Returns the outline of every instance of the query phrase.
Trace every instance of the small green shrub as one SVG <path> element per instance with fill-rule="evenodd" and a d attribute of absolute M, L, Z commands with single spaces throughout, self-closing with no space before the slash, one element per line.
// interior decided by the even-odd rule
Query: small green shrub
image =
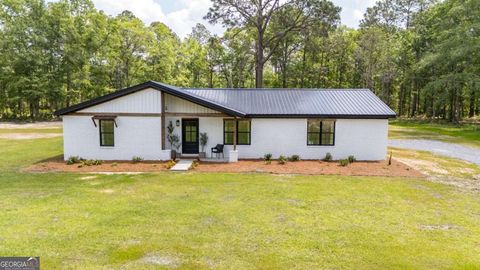
<path fill-rule="evenodd" d="M 272 154 L 270 153 L 268 153 L 264 155 L 264 161 L 271 161 L 272 159 Z"/>
<path fill-rule="evenodd" d="M 300 156 L 298 155 L 293 155 L 288 159 L 293 162 L 300 161 Z"/>
<path fill-rule="evenodd" d="M 281 155 L 280 154 L 278 161 L 279 164 L 283 165 L 287 163 L 287 158 L 285 156 Z"/>
<path fill-rule="evenodd" d="M 92 166 L 94 162 L 95 161 L 88 159 L 90 160 L 82 160 L 82 165 L 87 166 Z"/>
<path fill-rule="evenodd" d="M 134 156 L 133 158 L 132 156 L 132 161 L 133 163 L 137 163 L 143 161 L 143 158 L 142 158 L 138 156 Z"/>
<path fill-rule="evenodd" d="M 66 164 L 68 165 L 77 164 L 75 163 L 80 163 L 81 159 L 79 156 L 71 156 L 67 159 Z"/>
<path fill-rule="evenodd" d="M 350 164 L 348 163 L 350 163 L 348 159 L 341 159 L 339 162 L 340 166 L 344 167 L 348 165 Z"/>
<path fill-rule="evenodd" d="M 355 159 L 354 155 L 350 155 L 349 157 L 348 155 L 348 159 L 349 163 L 352 163 L 356 161 L 356 157 Z"/>
<path fill-rule="evenodd" d="M 119 166 L 118 165 L 118 163 L 114 162 L 110 165 L 113 167 Z"/>
<path fill-rule="evenodd" d="M 331 153 L 327 152 L 323 160 L 329 162 L 327 161 L 331 161 L 332 160 L 332 156 Z"/>
<path fill-rule="evenodd" d="M 165 168 L 167 169 L 171 169 L 174 165 L 175 167 L 176 162 L 174 160 L 170 160 L 165 164 Z"/>
<path fill-rule="evenodd" d="M 93 160 L 93 165 L 98 166 L 98 165 L 102 165 L 103 161 L 101 160 Z"/>

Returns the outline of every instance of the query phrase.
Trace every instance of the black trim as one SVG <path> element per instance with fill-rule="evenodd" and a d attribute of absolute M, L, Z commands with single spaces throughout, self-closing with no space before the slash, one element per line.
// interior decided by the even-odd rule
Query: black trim
<path fill-rule="evenodd" d="M 112 132 L 108 132 L 102 131 L 102 121 L 111 122 L 112 122 L 113 125 L 116 125 L 114 120 L 110 119 L 99 119 L 99 132 L 100 146 L 103 147 L 114 147 L 115 145 L 115 137 L 114 126 L 112 126 L 113 130 Z M 102 138 L 102 134 L 112 134 L 113 136 L 113 144 L 104 144 Z"/>
<path fill-rule="evenodd" d="M 326 120 L 324 119 L 307 119 L 307 136 L 306 138 L 307 146 L 335 146 L 336 130 L 336 122 L 334 119 L 333 132 L 325 132 L 325 134 L 333 134 L 333 140 L 332 144 L 323 144 L 322 141 L 323 127 L 323 120 Z M 320 122 L 320 131 L 318 132 L 309 132 L 308 129 L 309 128 L 308 121 L 311 120 L 319 120 Z M 319 136 L 319 144 L 309 144 L 308 135 L 310 134 L 318 134 Z M 332 121 L 330 118 L 329 121 Z"/>
<path fill-rule="evenodd" d="M 351 114 L 337 115 L 314 114 L 247 114 L 244 118 L 296 118 L 300 119 L 309 118 L 313 118 L 336 119 L 385 119 L 396 118 L 396 115 L 360 115 L 356 114 L 352 115 Z"/>
<path fill-rule="evenodd" d="M 226 143 L 225 140 L 225 132 L 226 134 L 225 127 L 225 121 L 235 121 L 236 127 L 236 136 L 234 136 L 236 139 L 237 144 L 235 145 L 251 145 L 251 131 L 252 133 L 251 126 L 251 120 L 249 119 L 223 119 L 223 144 L 226 145 L 233 145 L 233 143 Z M 238 143 L 238 137 L 239 139 L 238 133 L 239 135 L 238 126 L 239 121 L 248 121 L 249 125 L 249 132 L 239 132 L 242 133 L 247 133 L 249 137 L 249 143 L 247 144 L 241 143 L 243 144 Z M 230 131 L 227 133 L 235 133 Z"/>
<path fill-rule="evenodd" d="M 126 88 L 113 92 L 109 94 L 92 99 L 72 106 L 55 111 L 54 115 L 58 116 L 63 115 L 96 105 L 112 100 L 116 98 L 124 96 L 143 90 L 147 88 L 152 88 L 161 91 L 197 104 L 208 108 L 212 109 L 234 116 L 238 116 L 242 117 L 246 115 L 242 112 L 241 112 L 216 104 L 210 101 L 204 99 L 182 91 L 174 86 L 167 85 L 152 81 L 147 81 L 147 82 Z"/>
<path fill-rule="evenodd" d="M 182 118 L 182 153 L 187 154 L 198 154 L 199 152 L 199 119 L 197 118 Z M 195 135 L 196 137 L 196 142 L 192 143 L 187 143 L 186 140 L 186 129 L 187 123 L 195 123 L 196 129 Z"/>

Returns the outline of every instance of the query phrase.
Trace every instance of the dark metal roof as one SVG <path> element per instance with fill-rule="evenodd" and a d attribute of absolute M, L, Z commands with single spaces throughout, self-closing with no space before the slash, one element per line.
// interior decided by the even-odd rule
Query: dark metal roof
<path fill-rule="evenodd" d="M 61 115 L 80 110 L 92 106 L 148 88 L 152 88 L 162 91 L 198 104 L 233 116 L 244 117 L 319 117 L 344 118 L 357 118 L 374 119 L 391 118 L 396 116 L 395 112 L 391 109 L 372 92 L 367 89 L 252 89 L 216 89 L 180 88 L 156 82 L 151 81 L 127 88 L 66 108 L 56 111 L 54 115 Z"/>
<path fill-rule="evenodd" d="M 205 89 L 183 88 L 184 91 L 192 95 L 245 113 L 247 117 L 310 117 L 319 116 L 323 117 L 352 118 L 389 118 L 397 116 L 393 110 L 392 110 L 371 91 L 367 89 L 253 89 Z"/>

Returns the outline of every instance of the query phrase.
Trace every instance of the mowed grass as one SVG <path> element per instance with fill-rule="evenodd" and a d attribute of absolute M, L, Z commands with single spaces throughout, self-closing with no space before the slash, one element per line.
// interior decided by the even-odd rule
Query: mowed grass
<path fill-rule="evenodd" d="M 389 138 L 394 139 L 431 139 L 449 142 L 465 144 L 473 146 L 480 147 L 480 125 L 470 124 L 465 124 L 459 125 L 422 122 L 418 121 L 400 120 L 391 120 L 389 128 Z"/>
<path fill-rule="evenodd" d="M 121 268 L 132 269 L 319 269 L 479 269 L 480 264 L 480 197 L 475 193 L 419 179 L 367 177 L 301 176 L 258 174 L 226 174 L 170 173 L 132 175 L 97 175 L 62 173 L 25 173 L 20 170 L 29 164 L 61 153 L 61 138 L 30 140 L 0 140 L 0 250 L 0 256 L 41 256 L 42 269 L 117 269 Z"/>

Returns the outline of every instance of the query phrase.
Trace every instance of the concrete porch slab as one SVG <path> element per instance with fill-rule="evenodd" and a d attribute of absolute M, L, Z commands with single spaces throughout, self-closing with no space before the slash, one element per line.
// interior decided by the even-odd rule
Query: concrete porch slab
<path fill-rule="evenodd" d="M 173 171 L 188 171 L 191 166 L 192 166 L 193 160 L 180 159 L 170 170 Z"/>

